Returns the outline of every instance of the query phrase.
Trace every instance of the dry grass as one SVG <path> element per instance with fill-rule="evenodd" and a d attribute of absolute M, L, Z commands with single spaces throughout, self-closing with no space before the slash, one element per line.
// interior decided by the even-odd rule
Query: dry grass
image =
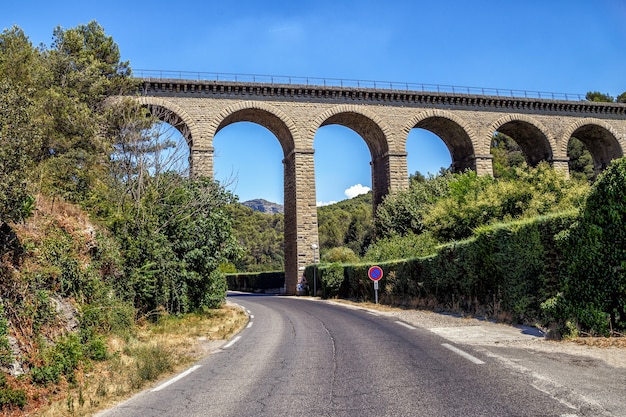
<path fill-rule="evenodd" d="M 569 341 L 581 345 L 597 347 L 604 348 L 619 348 L 626 349 L 626 337 L 579 337 L 568 340 Z"/>
<path fill-rule="evenodd" d="M 230 306 L 202 314 L 192 314 L 181 317 L 162 316 L 156 324 L 141 323 L 137 332 L 126 340 L 118 337 L 111 337 L 108 342 L 111 358 L 106 361 L 94 364 L 90 369 L 84 369 L 77 374 L 76 383 L 58 387 L 58 392 L 50 397 L 49 403 L 34 411 L 14 414 L 14 416 L 33 415 L 50 417 L 69 416 L 90 416 L 126 399 L 160 379 L 176 374 L 211 351 L 217 341 L 228 339 L 246 325 L 248 318 L 241 309 Z"/>

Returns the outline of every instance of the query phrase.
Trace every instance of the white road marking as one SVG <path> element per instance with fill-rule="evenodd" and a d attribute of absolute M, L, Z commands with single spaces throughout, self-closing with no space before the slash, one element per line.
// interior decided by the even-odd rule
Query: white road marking
<path fill-rule="evenodd" d="M 255 318 L 254 315 L 251 314 L 249 317 L 250 319 L 254 319 Z"/>
<path fill-rule="evenodd" d="M 160 385 L 152 390 L 152 392 L 156 392 L 161 390 L 187 376 L 199 368 L 200 368 L 201 365 L 195 365 L 186 371 Z"/>
<path fill-rule="evenodd" d="M 238 342 L 240 338 L 241 340 L 241 336 L 237 336 L 230 341 L 230 342 L 223 346 L 223 349 L 227 349 L 231 347 L 237 342 Z"/>
<path fill-rule="evenodd" d="M 596 401 L 591 398 L 586 397 L 562 385 L 546 376 L 540 374 L 515 362 L 507 357 L 496 354 L 487 349 L 476 347 L 474 348 L 488 357 L 493 358 L 508 368 L 520 374 L 531 378 L 530 386 L 548 395 L 562 404 L 574 410 L 579 410 L 585 407 L 593 413 L 589 415 L 608 417 L 613 415 L 605 409 Z M 576 416 L 576 414 L 563 414 L 564 417 Z"/>
<path fill-rule="evenodd" d="M 380 317 L 380 314 L 377 313 L 372 311 L 368 311 L 367 310 L 368 314 L 378 317 Z"/>
<path fill-rule="evenodd" d="M 412 330 L 416 330 L 417 328 L 409 324 L 405 323 L 401 321 L 396 321 L 396 323 L 407 328 Z"/>
<path fill-rule="evenodd" d="M 468 353 L 449 344 L 443 342 L 442 346 L 446 348 L 472 362 L 479 365 L 481 364 L 485 364 L 485 362 L 473 356 Z"/>
<path fill-rule="evenodd" d="M 248 329 L 252 327 L 253 323 L 251 320 L 246 327 Z"/>

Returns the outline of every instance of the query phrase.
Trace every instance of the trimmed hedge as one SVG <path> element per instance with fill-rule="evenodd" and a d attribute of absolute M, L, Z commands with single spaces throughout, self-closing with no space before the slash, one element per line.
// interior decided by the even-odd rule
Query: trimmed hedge
<path fill-rule="evenodd" d="M 452 310 L 522 322 L 533 322 L 541 317 L 541 303 L 558 293 L 562 267 L 562 257 L 555 243 L 555 235 L 571 226 L 576 219 L 576 212 L 567 212 L 526 220 L 478 228 L 471 239 L 442 246 L 434 256 L 379 263 L 385 275 L 378 284 L 381 302 Z M 371 264 L 318 264 L 316 273 L 322 297 L 337 297 L 374 300 L 373 285 L 366 274 Z M 305 270 L 308 282 L 313 282 L 313 265 Z"/>
<path fill-rule="evenodd" d="M 285 273 L 282 271 L 275 271 L 273 272 L 245 273 L 235 274 L 226 274 L 227 285 L 229 290 L 253 292 L 264 292 L 271 290 L 282 289 L 285 284 Z"/>

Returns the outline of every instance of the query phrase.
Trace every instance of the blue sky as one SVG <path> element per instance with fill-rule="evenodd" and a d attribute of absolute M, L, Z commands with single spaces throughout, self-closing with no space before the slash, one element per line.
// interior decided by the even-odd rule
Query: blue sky
<path fill-rule="evenodd" d="M 469 0 L 253 1 L 116 1 L 97 2 L 88 0 L 49 2 L 22 0 L 1 5 L 0 28 L 19 25 L 35 44 L 50 44 L 53 29 L 58 25 L 67 29 L 96 19 L 119 45 L 124 60 L 129 60 L 133 69 L 168 70 L 283 75 L 439 84 L 585 94 L 590 89 L 617 96 L 626 90 L 626 0 Z M 282 154 L 277 140 L 261 126 L 250 124 L 238 124 L 227 127 L 215 137 L 216 179 L 232 179 L 230 187 L 243 200 L 260 198 L 283 203 Z M 317 198 L 321 203 L 346 199 L 345 191 L 354 185 L 371 186 L 370 157 L 364 141 L 353 132 L 340 126 L 326 126 L 315 137 Z M 441 140 L 415 128 L 407 144 L 409 172 L 435 172 L 451 163 L 448 152 Z M 347 154 L 352 164 L 345 164 Z"/>

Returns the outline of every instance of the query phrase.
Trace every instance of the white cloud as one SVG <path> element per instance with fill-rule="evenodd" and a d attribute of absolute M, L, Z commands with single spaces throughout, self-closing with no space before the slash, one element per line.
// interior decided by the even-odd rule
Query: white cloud
<path fill-rule="evenodd" d="M 352 186 L 345 190 L 345 195 L 349 198 L 353 198 L 359 195 L 365 194 L 370 191 L 370 187 L 364 186 L 360 184 L 357 184 Z"/>
<path fill-rule="evenodd" d="M 337 201 L 333 201 L 327 202 L 317 201 L 316 204 L 317 207 L 327 206 L 328 205 L 335 204 L 336 202 Z"/>

